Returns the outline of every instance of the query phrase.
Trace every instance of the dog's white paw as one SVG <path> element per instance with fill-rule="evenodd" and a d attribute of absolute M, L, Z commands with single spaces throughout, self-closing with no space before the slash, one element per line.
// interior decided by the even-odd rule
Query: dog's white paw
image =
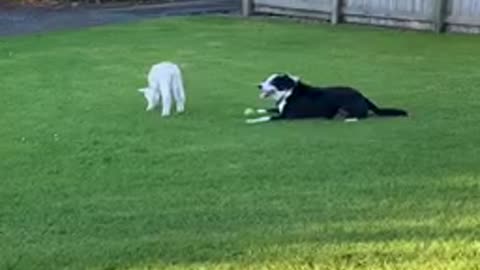
<path fill-rule="evenodd" d="M 254 124 L 267 122 L 271 120 L 271 117 L 269 116 L 264 116 L 266 117 L 262 117 L 251 119 L 247 119 L 245 122 L 248 124 Z"/>
<path fill-rule="evenodd" d="M 357 118 L 347 118 L 344 120 L 346 123 L 350 123 L 357 122 L 360 120 Z"/>
<path fill-rule="evenodd" d="M 265 109 L 257 109 L 256 112 L 258 114 L 266 114 L 269 112 Z"/>
<path fill-rule="evenodd" d="M 255 110 L 251 108 L 246 108 L 244 112 L 245 117 L 246 116 L 249 116 L 255 114 Z"/>

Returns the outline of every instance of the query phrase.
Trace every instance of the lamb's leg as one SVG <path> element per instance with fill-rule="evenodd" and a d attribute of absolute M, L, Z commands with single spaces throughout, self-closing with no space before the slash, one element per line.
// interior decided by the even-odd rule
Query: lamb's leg
<path fill-rule="evenodd" d="M 179 113 L 184 112 L 185 108 L 185 96 L 184 87 L 181 74 L 179 72 L 173 79 L 172 84 L 173 82 L 172 91 L 173 89 L 173 94 L 176 104 L 176 111 Z"/>
<path fill-rule="evenodd" d="M 171 111 L 172 101 L 171 93 L 169 85 L 165 83 L 162 83 L 160 86 L 162 102 L 162 116 L 165 117 L 169 116 Z"/>

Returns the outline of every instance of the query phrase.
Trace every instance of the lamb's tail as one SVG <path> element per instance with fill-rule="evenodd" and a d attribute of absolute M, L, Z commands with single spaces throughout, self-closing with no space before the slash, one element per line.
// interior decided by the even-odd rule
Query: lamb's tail
<path fill-rule="evenodd" d="M 380 116 L 384 116 L 388 117 L 388 116 L 392 117 L 397 116 L 404 116 L 404 117 L 408 116 L 408 112 L 404 110 L 400 109 L 392 108 L 380 108 L 376 106 L 373 102 L 366 98 L 365 99 L 366 101 L 370 110 L 374 112 L 376 115 Z"/>

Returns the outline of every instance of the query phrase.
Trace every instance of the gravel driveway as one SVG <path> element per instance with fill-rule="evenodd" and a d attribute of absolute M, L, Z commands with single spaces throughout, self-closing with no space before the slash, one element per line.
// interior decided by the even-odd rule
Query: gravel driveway
<path fill-rule="evenodd" d="M 143 19 L 160 17 L 165 16 L 172 16 L 213 13 L 235 13 L 239 12 L 241 0 L 183 0 L 176 3 L 169 3 L 153 5 L 101 8 L 64 8 L 60 9 L 44 8 L 21 7 L 11 8 L 0 8 L 0 36 L 6 36 L 23 35 L 57 30 L 66 29 L 71 29 L 101 25 L 137 21 Z"/>

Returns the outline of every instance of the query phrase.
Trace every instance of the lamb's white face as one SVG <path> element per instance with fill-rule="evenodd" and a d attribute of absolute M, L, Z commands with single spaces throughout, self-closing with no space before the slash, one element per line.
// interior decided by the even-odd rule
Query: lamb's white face
<path fill-rule="evenodd" d="M 291 75 L 285 74 L 273 74 L 268 77 L 265 81 L 259 84 L 259 88 L 261 91 L 260 98 L 271 98 L 277 101 L 282 99 L 289 94 L 292 89 L 298 84 L 299 78 Z"/>
<path fill-rule="evenodd" d="M 160 98 L 159 94 L 157 92 L 150 88 L 142 88 L 137 90 L 143 94 L 147 102 L 147 106 L 146 111 L 150 111 L 152 110 L 158 105 Z"/>

